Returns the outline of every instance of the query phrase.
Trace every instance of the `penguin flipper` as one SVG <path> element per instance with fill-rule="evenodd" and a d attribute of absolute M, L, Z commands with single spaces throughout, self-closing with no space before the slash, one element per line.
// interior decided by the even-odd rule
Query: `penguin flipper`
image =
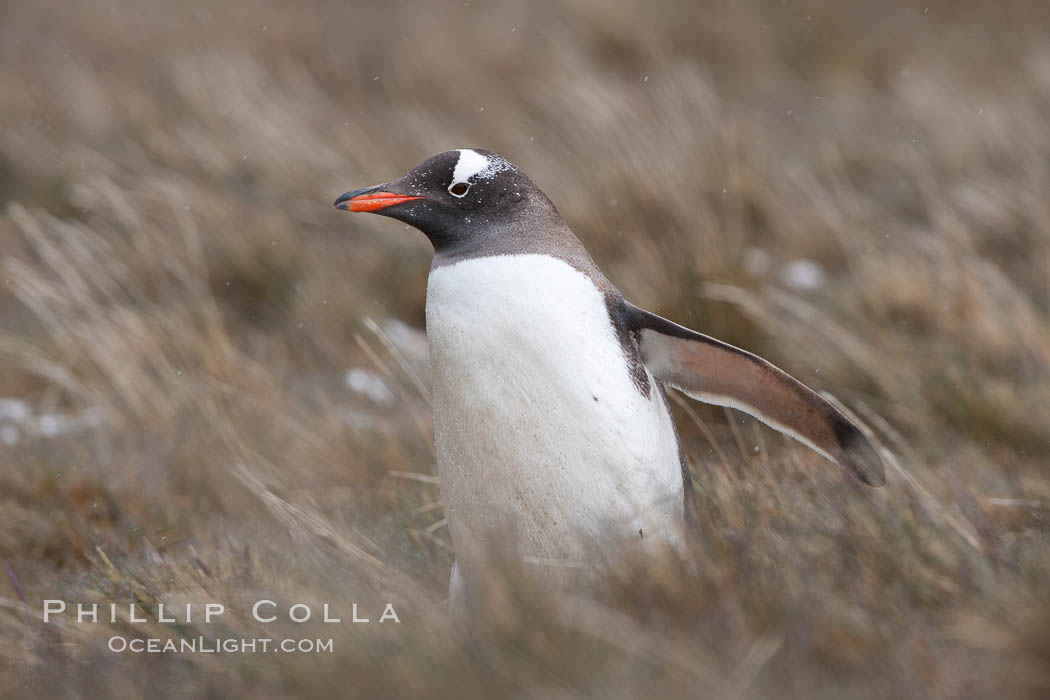
<path fill-rule="evenodd" d="M 762 358 L 706 335 L 691 330 L 625 302 L 624 320 L 637 341 L 642 360 L 654 377 L 701 402 L 734 408 L 753 416 L 773 428 L 793 437 L 833 462 L 870 487 L 885 485 L 885 470 L 878 452 L 861 430 L 840 411 L 814 391 Z"/>

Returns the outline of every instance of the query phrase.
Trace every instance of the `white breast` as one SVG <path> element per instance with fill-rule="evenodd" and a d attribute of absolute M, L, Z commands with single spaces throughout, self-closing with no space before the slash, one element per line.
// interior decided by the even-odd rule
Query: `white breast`
<path fill-rule="evenodd" d="M 435 434 L 442 495 L 459 566 L 473 548 L 491 546 L 496 537 L 512 536 L 524 556 L 546 560 L 581 561 L 612 542 L 673 541 L 678 536 L 683 510 L 683 484 L 671 418 L 653 379 L 648 397 L 633 384 L 602 295 L 589 278 L 560 260 L 540 255 L 475 258 L 432 270 L 428 283 L 427 325 L 433 369 Z"/>

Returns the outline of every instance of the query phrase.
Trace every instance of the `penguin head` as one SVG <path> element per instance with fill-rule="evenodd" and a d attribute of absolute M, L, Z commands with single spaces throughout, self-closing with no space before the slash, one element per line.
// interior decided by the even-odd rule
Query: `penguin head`
<path fill-rule="evenodd" d="M 335 208 L 355 212 L 372 212 L 400 220 L 422 231 L 438 251 L 447 246 L 464 247 L 474 237 L 485 237 L 493 231 L 521 221 L 528 213 L 537 209 L 553 210 L 553 206 L 543 193 L 514 165 L 500 156 L 487 150 L 463 148 L 446 152 L 428 158 L 402 177 L 384 184 L 348 191 L 335 200 Z"/>

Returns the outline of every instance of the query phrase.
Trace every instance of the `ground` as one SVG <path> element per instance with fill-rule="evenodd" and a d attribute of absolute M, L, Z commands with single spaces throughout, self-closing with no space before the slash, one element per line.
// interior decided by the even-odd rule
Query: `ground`
<path fill-rule="evenodd" d="M 38 2 L 0 6 L 0 696 L 246 696 L 638 697 L 1046 697 L 1050 692 L 1050 11 L 1043 2 L 628 2 L 280 3 Z M 487 147 L 515 161 L 547 192 L 611 280 L 636 304 L 760 354 L 844 404 L 887 451 L 889 484 L 878 491 L 855 486 L 817 456 L 745 418 L 673 397 L 697 497 L 698 541 L 689 561 L 623 562 L 609 570 L 609 594 L 597 601 L 552 599 L 521 587 L 509 561 L 469 632 L 451 626 L 443 605 L 452 558 L 435 479 L 422 308 L 430 248 L 422 235 L 386 218 L 345 215 L 330 205 L 342 191 L 395 178 L 431 154 L 461 146 Z M 191 638 L 333 638 L 331 654 L 139 654 L 108 651 L 111 637 Z M 71 613 L 42 622 L 45 599 L 138 605 L 152 621 L 77 622 Z M 226 604 L 218 621 L 156 622 L 157 605 Z M 278 621 L 258 624 L 249 610 L 261 598 L 277 602 Z M 293 603 L 310 605 L 315 619 L 297 625 L 284 614 Z M 343 624 L 319 623 L 324 602 Z M 389 601 L 401 622 L 377 622 Z M 370 624 L 351 624 L 353 603 Z"/>

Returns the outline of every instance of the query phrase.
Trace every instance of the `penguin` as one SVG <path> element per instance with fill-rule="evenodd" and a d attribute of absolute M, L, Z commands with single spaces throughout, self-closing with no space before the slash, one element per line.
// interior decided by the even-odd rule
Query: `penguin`
<path fill-rule="evenodd" d="M 820 395 L 764 359 L 635 306 L 604 276 L 547 196 L 515 165 L 491 151 L 466 147 L 430 157 L 402 177 L 383 184 L 349 191 L 335 199 L 337 209 L 380 214 L 403 222 L 423 232 L 434 247 L 426 294 L 426 322 L 433 376 L 433 414 L 438 477 L 455 558 L 450 585 L 450 609 L 468 610 L 472 587 L 484 577 L 493 550 L 511 543 L 516 560 L 535 566 L 543 580 L 636 547 L 680 549 L 689 530 L 692 487 L 665 391 L 668 385 L 701 402 L 737 409 L 796 439 L 839 466 L 851 478 L 871 487 L 886 483 L 880 454 L 853 422 Z"/>

